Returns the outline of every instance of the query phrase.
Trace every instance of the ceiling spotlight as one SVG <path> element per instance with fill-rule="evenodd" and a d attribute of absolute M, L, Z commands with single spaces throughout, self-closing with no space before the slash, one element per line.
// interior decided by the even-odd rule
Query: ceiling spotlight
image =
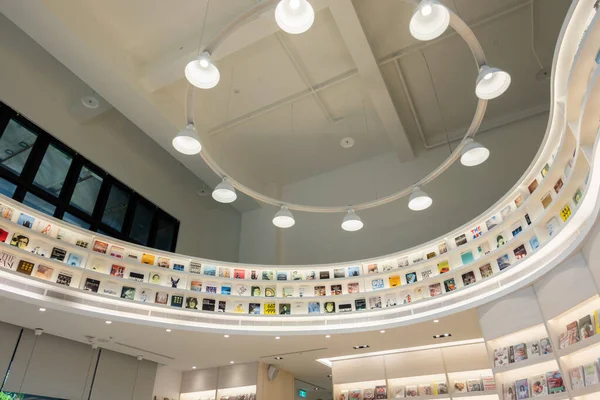
<path fill-rule="evenodd" d="M 416 211 L 420 211 L 424 210 L 428 208 L 432 205 L 433 201 L 429 195 L 423 191 L 419 187 L 415 187 L 410 197 L 408 206 L 411 210 Z"/>
<path fill-rule="evenodd" d="M 112 324 L 112 321 L 107 320 L 106 322 L 105 320 L 105 324 L 109 325 Z"/>
<path fill-rule="evenodd" d="M 218 69 L 213 62 L 208 52 L 202 52 L 199 57 L 189 62 L 185 68 L 185 75 L 190 84 L 201 89 L 210 89 L 216 86 L 219 82 L 220 78 L 220 74 Z"/>
<path fill-rule="evenodd" d="M 477 77 L 476 84 L 476 93 L 477 97 L 483 100 L 488 100 L 496 98 L 503 94 L 509 87 L 511 82 L 511 77 L 508 73 L 497 68 L 494 68 L 487 65 L 480 66 L 480 71 Z"/>
<path fill-rule="evenodd" d="M 328 339 L 332 336 L 330 335 L 326 335 L 325 338 Z"/>
<path fill-rule="evenodd" d="M 166 332 L 171 332 L 172 330 L 168 328 L 167 327 Z"/>
<path fill-rule="evenodd" d="M 436 319 L 432 321 L 435 323 L 439 323 L 439 321 L 440 320 Z"/>
<path fill-rule="evenodd" d="M 221 203 L 225 203 L 225 204 L 233 202 L 237 199 L 237 195 L 234 187 L 228 182 L 226 178 L 223 178 L 223 182 L 219 183 L 212 193 L 212 197 L 217 201 Z"/>
<path fill-rule="evenodd" d="M 330 374 L 328 374 L 327 377 L 330 378 L 333 376 Z"/>
<path fill-rule="evenodd" d="M 357 350 L 359 349 L 363 349 L 371 347 L 368 345 L 356 345 L 358 346 L 354 346 L 352 347 Z"/>
<path fill-rule="evenodd" d="M 194 370 L 198 368 L 195 366 L 193 366 L 192 369 L 194 369 Z"/>
<path fill-rule="evenodd" d="M 275 11 L 275 19 L 280 28 L 284 31 L 291 34 L 300 34 L 306 32 L 313 24 L 315 16 L 314 10 L 310 3 L 306 0 L 280 0 Z"/>
<path fill-rule="evenodd" d="M 381 335 L 382 334 L 386 332 L 385 330 L 380 330 Z"/>
<path fill-rule="evenodd" d="M 273 358 L 276 360 L 281 360 L 284 358 L 280 356 L 278 356 Z"/>
<path fill-rule="evenodd" d="M 197 133 L 193 124 L 188 124 L 185 129 L 179 132 L 173 140 L 172 143 L 173 147 L 179 152 L 186 155 L 192 155 L 200 153 L 202 148 L 199 137 Z"/>
<path fill-rule="evenodd" d="M 225 333 L 224 338 L 228 338 L 231 336 L 227 334 L 226 335 Z"/>
<path fill-rule="evenodd" d="M 415 11 L 410 21 L 409 28 L 413 37 L 419 40 L 424 41 L 432 40 L 438 37 L 444 33 L 448 27 L 450 22 L 450 13 L 448 9 L 437 0 L 422 0 Z"/>
<path fill-rule="evenodd" d="M 41 312 L 45 312 L 46 310 L 46 308 L 39 308 L 40 313 Z"/>
<path fill-rule="evenodd" d="M 283 229 L 292 227 L 295 223 L 295 220 L 292 214 L 289 210 L 287 206 L 284 205 L 275 215 L 272 221 L 275 226 L 279 228 L 283 228 Z"/>
<path fill-rule="evenodd" d="M 342 222 L 341 226 L 345 231 L 352 232 L 362 229 L 364 225 L 361 219 L 355 212 L 353 209 L 349 209 L 347 213 Z"/>
<path fill-rule="evenodd" d="M 476 142 L 472 139 L 468 139 L 466 145 L 462 148 L 461 163 L 465 166 L 470 167 L 479 165 L 486 161 L 490 155 L 490 151 L 480 143 Z"/>
<path fill-rule="evenodd" d="M 234 361 L 230 361 L 230 364 L 234 364 Z"/>
<path fill-rule="evenodd" d="M 450 337 L 453 336 L 449 333 L 444 333 L 446 334 L 442 334 L 434 335 L 433 337 L 434 339 L 438 339 L 446 337 Z"/>
<path fill-rule="evenodd" d="M 275 339 L 278 340 L 281 338 L 278 336 L 276 336 Z"/>

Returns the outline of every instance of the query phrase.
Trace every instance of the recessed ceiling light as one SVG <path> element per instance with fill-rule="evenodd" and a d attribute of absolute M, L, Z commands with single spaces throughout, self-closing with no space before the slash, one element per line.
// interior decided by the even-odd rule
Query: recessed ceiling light
<path fill-rule="evenodd" d="M 284 358 L 280 356 L 276 356 L 278 357 L 274 357 L 274 359 L 278 360 L 282 360 Z"/>
<path fill-rule="evenodd" d="M 281 338 L 278 336 L 276 336 L 275 339 L 278 340 Z"/>
<path fill-rule="evenodd" d="M 107 321 L 104 322 L 109 325 L 112 324 L 112 321 L 107 320 Z"/>
<path fill-rule="evenodd" d="M 385 330 L 380 330 L 380 333 L 383 333 L 381 334 L 385 333 Z"/>
<path fill-rule="evenodd" d="M 368 345 L 356 345 L 358 346 L 353 346 L 354 349 L 363 349 L 371 347 Z"/>
<path fill-rule="evenodd" d="M 326 335 L 325 338 L 329 339 L 331 336 L 332 335 Z"/>
<path fill-rule="evenodd" d="M 227 334 L 226 335 L 225 333 L 224 338 L 228 338 L 231 336 Z"/>
<path fill-rule="evenodd" d="M 166 329 L 166 332 L 170 332 L 173 330 L 170 329 Z"/>
<path fill-rule="evenodd" d="M 191 368 L 195 370 L 195 369 L 198 367 L 194 366 Z"/>
<path fill-rule="evenodd" d="M 356 141 L 352 138 L 350 137 L 346 137 L 342 139 L 341 138 L 340 144 L 342 148 L 350 148 L 354 146 L 355 142 Z"/>
<path fill-rule="evenodd" d="M 234 364 L 234 361 L 230 361 L 230 364 Z"/>
<path fill-rule="evenodd" d="M 330 374 L 328 374 L 327 377 L 330 378 L 333 376 Z"/>
<path fill-rule="evenodd" d="M 319 391 L 319 389 L 320 388 L 316 387 L 315 386 L 314 391 Z"/>
<path fill-rule="evenodd" d="M 446 333 L 442 334 L 434 335 L 433 338 L 436 339 L 447 337 L 451 337 L 452 335 L 449 333 Z"/>
<path fill-rule="evenodd" d="M 436 319 L 432 321 L 435 323 L 439 323 L 439 321 L 440 320 Z"/>
<path fill-rule="evenodd" d="M 45 312 L 46 310 L 46 308 L 39 308 L 40 313 L 41 312 Z"/>

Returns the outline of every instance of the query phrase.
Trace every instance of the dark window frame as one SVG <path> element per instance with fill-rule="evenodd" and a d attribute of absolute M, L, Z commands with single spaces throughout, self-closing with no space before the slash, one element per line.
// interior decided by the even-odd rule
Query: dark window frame
<path fill-rule="evenodd" d="M 12 197 L 15 201 L 23 202 L 25 196 L 28 192 L 55 206 L 54 218 L 61 219 L 68 213 L 91 225 L 89 230 L 95 232 L 100 231 L 107 232 L 111 237 L 133 243 L 139 244 L 130 237 L 136 206 L 141 202 L 150 207 L 153 211 L 147 247 L 155 248 L 159 217 L 170 221 L 174 227 L 174 233 L 170 248 L 160 248 L 160 250 L 175 252 L 180 225 L 180 221 L 173 217 L 96 165 L 51 135 L 5 104 L 0 101 L 0 139 L 1 139 L 11 119 L 17 122 L 36 134 L 37 138 L 25 163 L 22 171 L 19 176 L 7 168 L 0 166 L 0 177 L 13 184 L 17 187 Z M 50 144 L 71 156 L 72 160 L 59 195 L 55 196 L 34 183 L 35 177 Z M 90 215 L 70 203 L 81 171 L 84 166 L 102 178 L 102 182 L 93 211 Z M 102 222 L 102 218 L 109 198 L 110 190 L 113 185 L 130 194 L 122 227 L 120 231 Z"/>

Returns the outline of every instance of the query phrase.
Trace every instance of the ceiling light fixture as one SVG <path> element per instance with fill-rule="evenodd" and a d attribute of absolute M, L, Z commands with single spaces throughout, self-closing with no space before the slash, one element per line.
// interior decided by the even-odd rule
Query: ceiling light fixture
<path fill-rule="evenodd" d="M 187 64 L 185 68 L 185 75 L 190 84 L 201 89 L 210 89 L 215 87 L 220 81 L 220 72 L 212 60 L 208 52 L 202 52 L 198 57 Z"/>
<path fill-rule="evenodd" d="M 358 346 L 354 346 L 352 347 L 357 350 L 359 349 L 363 349 L 371 347 L 368 345 L 356 345 Z"/>
<path fill-rule="evenodd" d="M 349 209 L 342 222 L 341 227 L 346 231 L 350 232 L 354 232 L 362 229 L 364 225 L 361 219 L 355 212 L 353 209 Z"/>
<path fill-rule="evenodd" d="M 46 310 L 46 308 L 39 308 L 40 313 L 41 312 L 45 312 Z"/>
<path fill-rule="evenodd" d="M 166 332 L 171 332 L 172 330 L 168 328 L 167 327 Z"/>
<path fill-rule="evenodd" d="M 448 337 L 449 337 L 453 336 L 449 333 L 444 333 L 446 334 L 442 334 L 434 335 L 433 337 L 434 339 L 438 339 Z"/>
<path fill-rule="evenodd" d="M 330 335 L 326 335 L 325 338 L 328 339 L 332 336 Z"/>
<path fill-rule="evenodd" d="M 497 68 L 494 68 L 484 64 L 480 69 L 476 82 L 476 93 L 477 97 L 483 100 L 489 100 L 497 98 L 505 92 L 509 87 L 511 83 L 511 77 L 508 73 Z"/>
<path fill-rule="evenodd" d="M 107 320 L 106 322 L 105 320 L 105 324 L 109 325 L 112 324 L 112 321 Z"/>
<path fill-rule="evenodd" d="M 284 358 L 280 356 L 278 356 L 273 358 L 276 360 L 281 360 Z"/>
<path fill-rule="evenodd" d="M 184 130 L 180 131 L 172 141 L 173 147 L 179 152 L 185 155 L 194 155 L 200 153 L 202 148 L 199 137 L 197 133 L 193 124 L 188 124 Z"/>
<path fill-rule="evenodd" d="M 231 203 L 237 199 L 237 195 L 234 187 L 228 182 L 226 178 L 223 178 L 222 182 L 218 184 L 216 188 L 212 191 L 212 197 L 217 201 L 224 204 Z"/>
<path fill-rule="evenodd" d="M 384 330 L 380 330 L 380 333 L 383 334 L 387 331 Z"/>
<path fill-rule="evenodd" d="M 278 336 L 276 336 L 275 339 L 278 340 L 281 338 Z"/>
<path fill-rule="evenodd" d="M 418 187 L 415 187 L 413 190 L 408 203 L 409 208 L 414 211 L 421 211 L 426 209 L 430 207 L 433 202 L 432 198 Z"/>
<path fill-rule="evenodd" d="M 275 18 L 278 25 L 282 30 L 290 34 L 300 34 L 305 32 L 311 27 L 314 22 L 315 17 L 315 13 L 313 8 L 307 0 L 281 0 L 278 4 L 275 11 Z"/>
<path fill-rule="evenodd" d="M 440 320 L 436 319 L 432 321 L 435 323 L 439 323 L 439 321 Z"/>
<path fill-rule="evenodd" d="M 234 361 L 230 361 L 230 364 L 234 364 Z"/>
<path fill-rule="evenodd" d="M 444 33 L 447 29 L 450 23 L 450 13 L 448 9 L 437 0 L 422 0 L 421 2 L 415 11 L 410 21 L 409 28 L 412 35 L 415 38 L 422 41 L 427 41 L 435 39 Z"/>
<path fill-rule="evenodd" d="M 470 167 L 479 165 L 486 161 L 489 157 L 490 151 L 480 143 L 476 142 L 472 139 L 468 139 L 466 144 L 463 148 L 461 154 L 461 163 L 465 166 Z"/>
<path fill-rule="evenodd" d="M 225 333 L 224 338 L 228 338 L 231 336 L 227 334 L 226 335 Z"/>
<path fill-rule="evenodd" d="M 292 227 L 295 223 L 295 220 L 292 214 L 289 210 L 287 206 L 284 205 L 275 215 L 272 221 L 275 226 L 283 229 Z"/>

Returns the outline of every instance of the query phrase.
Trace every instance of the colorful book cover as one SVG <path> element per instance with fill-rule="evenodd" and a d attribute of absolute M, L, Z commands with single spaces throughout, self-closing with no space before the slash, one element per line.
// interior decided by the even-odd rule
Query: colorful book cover
<path fill-rule="evenodd" d="M 429 293 L 431 297 L 434 297 L 439 295 L 443 293 L 442 292 L 441 283 L 434 283 L 436 284 L 429 285 Z"/>
<path fill-rule="evenodd" d="M 34 265 L 34 263 L 24 260 L 20 260 L 17 266 L 17 267 L 16 271 L 27 275 L 31 275 L 33 271 Z"/>
<path fill-rule="evenodd" d="M 562 178 L 559 178 L 557 182 L 555 183 L 554 188 L 555 192 L 558 194 L 564 185 Z"/>
<path fill-rule="evenodd" d="M 586 315 L 579 320 L 580 338 L 582 339 L 586 339 L 594 335 L 595 331 L 591 316 L 590 315 Z"/>
<path fill-rule="evenodd" d="M 570 323 L 569 323 L 566 328 L 569 339 L 569 345 L 576 343 L 580 340 L 579 333 L 578 321 L 574 321 Z"/>
<path fill-rule="evenodd" d="M 425 383 L 427 384 L 419 384 L 418 387 L 418 395 L 421 396 L 432 396 L 433 394 L 433 389 L 431 384 Z"/>
<path fill-rule="evenodd" d="M 540 375 L 535 375 L 530 378 L 530 382 L 531 390 L 532 397 L 536 397 L 543 396 L 547 395 L 548 393 L 547 383 L 545 374 L 538 374 Z"/>
<path fill-rule="evenodd" d="M 529 386 L 528 379 L 520 379 L 516 381 L 515 382 L 515 387 L 517 395 L 517 400 L 528 399 L 529 397 Z"/>
<path fill-rule="evenodd" d="M 514 350 L 514 356 L 515 362 L 523 361 L 528 359 L 527 349 L 525 343 L 521 343 L 513 346 Z"/>
<path fill-rule="evenodd" d="M 467 286 L 476 282 L 476 277 L 474 272 L 472 271 L 470 271 L 465 273 L 460 277 L 462 277 L 463 285 L 466 286 Z"/>
<path fill-rule="evenodd" d="M 523 203 L 524 199 L 522 195 L 520 194 L 514 199 L 514 203 L 516 207 L 516 208 L 520 208 L 520 207 Z"/>
<path fill-rule="evenodd" d="M 535 341 L 531 341 L 526 344 L 528 358 L 530 358 L 540 356 L 540 342 L 537 340 L 533 340 Z"/>
<path fill-rule="evenodd" d="M 373 280 L 372 281 L 372 290 L 377 290 L 384 289 L 385 285 L 384 284 L 384 280 L 382 279 L 375 279 Z"/>
<path fill-rule="evenodd" d="M 360 290 L 358 282 L 351 282 L 350 284 L 349 282 L 347 286 L 348 290 L 348 294 L 359 293 Z"/>
<path fill-rule="evenodd" d="M 192 291 L 201 292 L 202 290 L 202 282 L 197 280 L 192 280 L 190 286 L 190 290 Z"/>
<path fill-rule="evenodd" d="M 341 295 L 342 293 L 342 285 L 340 284 L 334 284 L 332 285 L 331 286 L 331 295 Z"/>
<path fill-rule="evenodd" d="M 121 298 L 129 300 L 134 300 L 135 298 L 136 288 L 132 287 L 123 286 L 122 290 L 121 291 Z M 180 295 L 179 297 L 181 297 L 181 301 L 183 304 L 183 299 Z M 174 297 L 178 297 L 176 296 L 172 296 L 172 298 Z M 182 305 L 178 306 L 181 307 L 181 306 Z"/>
<path fill-rule="evenodd" d="M 514 255 L 517 260 L 521 259 L 527 256 L 527 252 L 525 246 L 523 245 L 519 245 L 518 247 L 513 250 Z"/>
<path fill-rule="evenodd" d="M 231 295 L 231 291 L 232 289 L 231 285 L 221 285 L 221 294 L 224 295 Z"/>
<path fill-rule="evenodd" d="M 314 295 L 317 296 L 326 296 L 326 287 L 324 286 L 315 286 L 314 289 Z"/>
<path fill-rule="evenodd" d="M 387 399 L 387 386 L 383 385 L 380 385 L 375 387 L 375 399 L 383 399 L 383 400 Z"/>
<path fill-rule="evenodd" d="M 448 248 L 447 247 L 446 242 L 442 242 L 438 244 L 438 251 L 440 255 L 448 252 Z"/>
<path fill-rule="evenodd" d="M 539 185 L 539 184 L 537 180 L 538 179 L 534 179 L 534 181 L 530 183 L 530 185 L 528 187 L 529 193 L 532 194 Z"/>
<path fill-rule="evenodd" d="M 83 261 L 83 257 L 81 255 L 73 253 L 70 253 L 67 259 L 67 264 L 71 266 L 80 267 Z"/>
<path fill-rule="evenodd" d="M 294 270 L 296 271 L 292 271 L 291 278 L 291 280 L 297 281 L 298 280 L 305 280 L 305 275 L 303 271 L 302 271 Z"/>
<path fill-rule="evenodd" d="M 593 362 L 583 366 L 584 377 L 585 381 L 585 387 L 590 386 L 598 384 L 599 382 L 598 365 L 594 362 Z"/>
<path fill-rule="evenodd" d="M 553 217 L 553 218 L 548 221 L 546 225 L 546 229 L 548 233 L 549 236 L 553 236 L 557 231 L 559 227 L 559 224 L 557 219 Z"/>
<path fill-rule="evenodd" d="M 454 277 L 444 281 L 444 287 L 446 292 L 450 292 L 455 290 L 456 289 L 456 285 Z"/>
<path fill-rule="evenodd" d="M 125 250 L 124 248 L 116 245 L 112 245 L 110 251 L 110 255 L 117 258 L 123 258 L 123 254 Z"/>
<path fill-rule="evenodd" d="M 316 272 L 314 271 L 307 271 L 306 274 L 306 280 L 316 280 Z"/>
<path fill-rule="evenodd" d="M 542 167 L 541 174 L 542 178 L 545 178 L 548 173 L 550 169 L 550 167 L 548 163 L 546 163 L 543 168 Z"/>
<path fill-rule="evenodd" d="M 218 270 L 218 276 L 224 278 L 231 278 L 231 269 L 226 267 L 219 267 Z"/>
<path fill-rule="evenodd" d="M 243 269 L 234 269 L 233 276 L 234 279 L 245 279 L 245 270 Z"/>
<path fill-rule="evenodd" d="M 576 206 L 578 205 L 581 200 L 583 194 L 582 193 L 581 189 L 577 189 L 577 190 L 573 196 L 573 201 Z"/>
<path fill-rule="evenodd" d="M 418 387 L 415 385 L 407 385 L 405 388 L 406 397 L 415 397 L 419 396 Z"/>
<path fill-rule="evenodd" d="M 473 262 L 474 262 L 474 258 L 473 254 L 471 250 L 461 253 L 461 258 L 463 265 L 467 265 Z"/>
<path fill-rule="evenodd" d="M 569 219 L 572 214 L 572 212 L 570 207 L 567 203 L 561 210 L 560 215 L 563 222 L 565 222 Z"/>
<path fill-rule="evenodd" d="M 396 287 L 401 285 L 401 281 L 400 276 L 396 275 L 392 276 L 390 276 L 388 280 L 389 282 L 390 287 Z"/>
<path fill-rule="evenodd" d="M 463 234 L 455 238 L 455 243 L 457 247 L 459 247 L 467 243 L 467 239 L 465 234 Z"/>
<path fill-rule="evenodd" d="M 197 298 L 192 296 L 188 296 L 185 300 L 185 308 L 190 309 L 198 309 L 198 300 Z"/>
<path fill-rule="evenodd" d="M 330 279 L 330 271 L 319 271 L 319 279 Z"/>
<path fill-rule="evenodd" d="M 343 268 L 336 268 L 338 269 L 334 269 L 334 278 L 336 279 L 340 278 L 344 278 L 346 277 L 345 273 L 345 269 Z"/>
<path fill-rule="evenodd" d="M 417 283 L 417 277 L 416 272 L 411 272 L 404 275 L 406 276 L 406 280 L 407 284 Z"/>
<path fill-rule="evenodd" d="M 359 299 L 356 299 L 355 302 L 355 310 L 358 311 L 366 310 L 366 300 L 363 298 Z"/>
<path fill-rule="evenodd" d="M 454 381 L 453 388 L 454 386 L 454 392 L 457 393 L 466 393 L 467 391 L 467 386 L 466 381 L 462 380 L 456 380 L 458 381 Z"/>
<path fill-rule="evenodd" d="M 509 255 L 508 257 L 508 254 L 505 254 L 501 257 L 497 258 L 497 262 L 499 270 L 501 271 L 511 266 Z"/>
<path fill-rule="evenodd" d="M 489 277 L 493 275 L 493 270 L 490 263 L 484 265 L 479 268 L 482 279 L 488 278 Z"/>
<path fill-rule="evenodd" d="M 373 388 L 368 388 L 363 390 L 363 398 L 364 400 L 368 400 L 375 399 L 375 389 Z"/>
<path fill-rule="evenodd" d="M 349 399 L 361 400 L 362 398 L 362 391 L 359 389 L 354 389 L 349 392 Z"/>
<path fill-rule="evenodd" d="M 438 254 L 434 251 L 430 252 L 429 251 L 426 255 L 427 260 L 435 258 L 437 255 Z M 384 270 L 385 272 L 385 269 Z"/>
<path fill-rule="evenodd" d="M 35 275 L 36 278 L 38 278 L 46 280 L 51 280 L 53 275 L 54 269 L 50 267 L 39 264 L 37 268 Z"/>
<path fill-rule="evenodd" d="M 548 394 L 552 394 L 562 392 L 566 391 L 565 390 L 564 382 L 560 371 L 552 371 L 546 373 L 546 378 L 548 389 Z"/>
<path fill-rule="evenodd" d="M 87 278 L 84 284 L 84 290 L 86 291 L 90 291 L 92 292 L 97 293 L 100 285 L 100 281 L 92 278 Z"/>
<path fill-rule="evenodd" d="M 21 213 L 17 221 L 17 224 L 21 225 L 27 228 L 32 228 L 35 220 L 35 218 L 26 214 L 22 213 Z"/>
<path fill-rule="evenodd" d="M 158 304 L 166 305 L 168 302 L 168 294 L 165 292 L 157 292 L 155 296 L 155 303 Z"/>
<path fill-rule="evenodd" d="M 261 306 L 260 303 L 250 303 L 249 306 L 248 313 L 252 315 L 259 315 Z"/>
<path fill-rule="evenodd" d="M 552 202 L 552 196 L 550 192 L 548 192 L 541 200 L 542 205 L 544 209 L 548 208 Z"/>
<path fill-rule="evenodd" d="M 467 379 L 467 391 L 470 392 L 478 392 L 483 390 L 483 387 L 480 379 Z"/>
<path fill-rule="evenodd" d="M 494 350 L 494 367 L 501 367 L 505 366 L 509 364 L 509 354 L 508 347 L 501 347 Z"/>
<path fill-rule="evenodd" d="M 204 267 L 204 275 L 209 276 L 216 276 L 216 266 L 206 265 Z"/>
<path fill-rule="evenodd" d="M 276 288 L 273 286 L 267 286 L 264 291 L 265 293 L 265 297 L 275 297 L 276 295 Z"/>
<path fill-rule="evenodd" d="M 288 279 L 288 273 L 284 271 L 277 271 L 276 278 L 277 281 L 287 281 Z"/>
<path fill-rule="evenodd" d="M 530 246 L 533 251 L 537 250 L 540 246 L 540 243 L 537 237 L 537 236 L 534 235 L 529 241 Z"/>
<path fill-rule="evenodd" d="M 0 217 L 1 217 L 8 220 L 12 220 L 12 219 L 14 215 L 14 209 L 8 206 L 1 204 L 0 205 Z"/>
<path fill-rule="evenodd" d="M 142 255 L 141 262 L 144 264 L 150 265 L 154 265 L 155 263 L 155 256 L 151 254 L 143 253 Z"/>
<path fill-rule="evenodd" d="M 262 273 L 262 280 L 274 280 L 274 271 L 270 270 L 263 270 Z"/>
<path fill-rule="evenodd" d="M 448 260 L 443 260 L 445 261 L 442 261 L 437 264 L 438 272 L 440 274 L 446 273 L 450 271 L 450 267 L 449 262 Z"/>
<path fill-rule="evenodd" d="M 325 313 L 335 313 L 336 311 L 336 307 L 335 302 L 325 302 L 324 305 L 324 309 Z"/>
<path fill-rule="evenodd" d="M 434 385 L 434 392 L 439 395 L 446 394 L 448 394 L 448 386 L 446 382 L 445 381 L 441 381 L 439 382 L 435 382 Z"/>
<path fill-rule="evenodd" d="M 368 274 L 380 273 L 379 272 L 378 265 L 376 264 L 369 264 L 367 268 Z"/>
<path fill-rule="evenodd" d="M 251 289 L 251 296 L 256 297 L 262 296 L 262 290 L 260 286 L 252 286 Z"/>
<path fill-rule="evenodd" d="M 348 270 L 348 277 L 355 277 L 360 276 L 360 267 L 356 266 L 352 267 L 349 267 Z"/>
<path fill-rule="evenodd" d="M 308 305 L 308 313 L 311 314 L 317 314 L 321 312 L 320 307 L 320 302 L 309 302 Z"/>
<path fill-rule="evenodd" d="M 507 382 L 503 383 L 503 400 L 517 400 L 515 388 L 515 382 Z"/>
<path fill-rule="evenodd" d="M 569 374 L 571 382 L 571 389 L 575 390 L 576 389 L 580 389 L 586 386 L 585 384 L 584 371 L 582 366 L 578 366 L 569 370 Z"/>
<path fill-rule="evenodd" d="M 276 304 L 274 303 L 265 303 L 263 306 L 263 313 L 266 315 L 275 315 L 276 313 Z"/>
<path fill-rule="evenodd" d="M 489 232 L 491 230 L 498 225 L 499 221 L 497 217 L 495 215 L 486 221 L 486 227 Z"/>
<path fill-rule="evenodd" d="M 483 385 L 483 390 L 486 391 L 496 391 L 496 384 L 495 379 L 493 375 L 482 375 L 481 377 Z"/>

